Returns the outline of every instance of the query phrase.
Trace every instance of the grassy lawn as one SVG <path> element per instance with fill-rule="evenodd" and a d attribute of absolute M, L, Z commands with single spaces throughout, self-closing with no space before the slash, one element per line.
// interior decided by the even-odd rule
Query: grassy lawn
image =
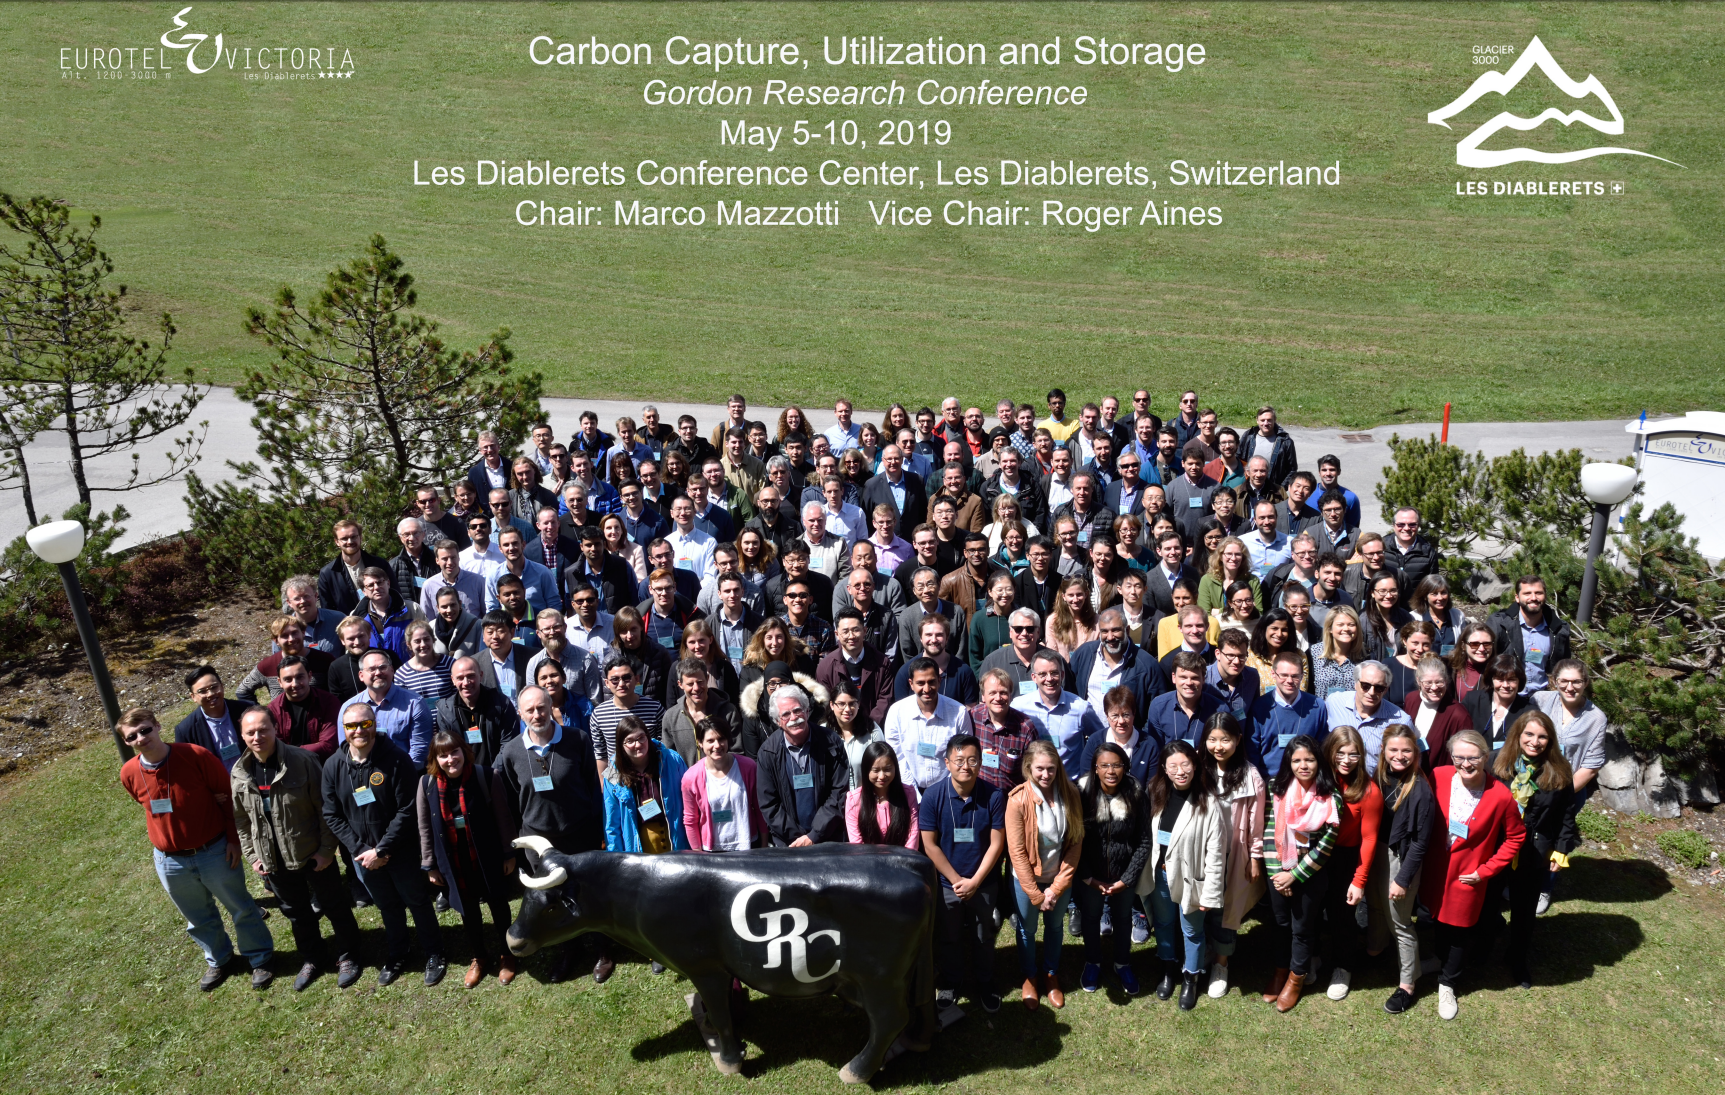
<path fill-rule="evenodd" d="M 185 360 L 227 382 L 264 358 L 241 329 L 241 312 L 287 282 L 307 291 L 374 232 L 386 235 L 421 281 L 421 304 L 460 346 L 509 324 L 522 363 L 545 371 L 553 395 L 666 397 L 719 402 L 735 388 L 766 404 L 854 396 L 861 405 L 1039 395 L 1055 382 L 1088 399 L 1146 384 L 1165 414 L 1182 386 L 1198 385 L 1231 420 L 1268 400 L 1300 424 L 1360 426 L 1434 418 L 1448 401 L 1462 420 L 1595 418 L 1718 406 L 1725 400 L 1720 331 L 1725 291 L 1717 63 L 1725 44 L 1725 9 L 1707 4 L 709 5 L 200 5 L 191 25 L 241 44 L 333 44 L 354 52 L 356 76 L 335 82 L 261 83 L 223 72 L 165 82 L 61 80 L 60 46 L 153 44 L 170 23 L 162 4 L 8 5 L 0 39 L 8 133 L 0 189 L 54 194 L 105 216 L 104 240 L 143 311 L 175 313 Z M 942 70 L 942 78 L 1082 82 L 1092 93 L 1085 106 L 1013 110 L 791 107 L 676 109 L 642 104 L 645 79 L 697 75 L 662 63 L 663 41 L 677 32 L 695 39 L 798 41 L 819 82 L 919 81 L 927 71 L 827 67 L 819 56 L 825 34 L 984 41 L 1064 41 L 1061 68 Z M 764 203 L 840 201 L 837 229 L 714 228 L 712 202 L 752 195 L 717 189 L 660 191 L 633 183 L 636 161 L 804 164 L 835 156 L 846 163 L 995 164 L 1002 159 L 1152 164 L 1159 197 L 1220 206 L 1225 223 L 1201 229 L 949 228 L 937 222 L 945 200 L 1143 204 L 1138 190 L 985 185 L 922 190 L 787 188 L 753 196 Z M 1624 142 L 1687 166 L 1628 156 L 1474 172 L 1454 165 L 1454 142 L 1500 108 L 1530 115 L 1559 94 L 1542 78 L 1476 104 L 1443 131 L 1424 120 L 1473 81 L 1476 43 L 1525 45 L 1536 32 L 1574 79 L 1597 74 L 1628 119 Z M 629 185 L 561 193 L 603 204 L 607 228 L 520 228 L 513 202 L 552 192 L 412 186 L 413 166 L 481 160 L 628 164 Z M 717 121 L 742 115 L 769 125 L 852 117 L 869 136 L 882 118 L 950 117 L 956 135 L 946 148 L 837 150 L 814 145 L 759 153 L 719 146 Z M 1342 164 L 1341 186 L 1287 190 L 1172 187 L 1166 167 L 1172 160 Z M 1203 42 L 1210 59 L 1182 72 L 1077 65 L 1070 50 L 1080 33 L 1126 41 Z M 654 69 L 535 67 L 524 56 L 534 35 L 654 43 Z M 1462 179 L 1625 180 L 1622 198 L 1458 198 Z M 706 204 L 708 228 L 609 227 L 614 199 Z M 876 228 L 868 199 L 928 203 L 938 219 L 927 228 Z M 1527 142 L 1552 149 L 1583 147 L 1590 135 L 1545 126 Z M 720 80 L 762 85 L 769 72 L 735 69 Z"/>
<path fill-rule="evenodd" d="M 261 995 L 236 978 L 210 996 L 193 986 L 202 964 L 154 876 L 138 810 L 117 786 L 112 749 L 97 742 L 0 789 L 0 1081 L 8 1091 L 292 1092 L 642 1091 L 743 1090 L 714 1071 L 683 1006 L 684 983 L 625 963 L 608 985 L 542 983 L 543 959 L 534 958 L 514 986 L 460 987 L 466 956 L 452 918 L 445 917 L 452 976 L 430 991 L 412 976 L 381 992 L 370 975 L 345 994 L 327 976 L 301 995 L 283 978 Z M 1391 977 L 1382 969 L 1355 976 L 1356 993 L 1343 1003 L 1308 997 L 1289 1017 L 1237 992 L 1182 1016 L 1173 1005 L 1072 992 L 1065 1011 L 1028 1013 L 1012 998 L 993 1019 L 977 1010 L 939 1037 L 931 1054 L 906 1056 L 884 1069 L 875 1086 L 986 1092 L 1009 1090 L 1119 1091 L 1122 1081 L 1146 1091 L 1381 1091 L 1388 1076 L 1416 1079 L 1421 1090 L 1562 1092 L 1717 1091 L 1725 1049 L 1725 960 L 1719 951 L 1720 893 L 1673 885 L 1650 862 L 1579 856 L 1567 893 L 1538 928 L 1547 953 L 1534 967 L 1539 986 L 1524 994 L 1494 965 L 1471 973 L 1458 1021 L 1439 1021 L 1431 994 L 1400 1019 L 1380 1011 Z M 860 1017 L 830 998 L 800 1007 L 756 997 L 746 1018 L 753 1091 L 835 1090 L 837 1068 L 861 1046 Z M 1252 991 L 1260 987 L 1266 932 L 1249 924 L 1237 963 Z M 360 918 L 371 946 L 382 944 L 377 917 L 365 909 Z M 1014 963 L 1003 932 L 998 967 L 1004 979 Z M 269 921 L 280 946 L 292 946 L 280 914 Z M 1076 978 L 1078 953 L 1067 949 L 1068 979 Z M 298 962 L 284 950 L 277 960 L 289 972 Z"/>

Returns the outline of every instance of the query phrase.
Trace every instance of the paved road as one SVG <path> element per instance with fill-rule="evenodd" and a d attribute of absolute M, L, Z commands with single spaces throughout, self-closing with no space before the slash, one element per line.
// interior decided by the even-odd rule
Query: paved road
<path fill-rule="evenodd" d="M 1519 447 L 1536 452 L 1579 447 L 1592 459 L 1618 459 L 1633 452 L 1622 421 L 1521 423 L 1467 423 L 1451 425 L 1450 440 L 1455 444 L 1496 457 Z M 1366 503 L 1363 516 L 1367 529 L 1385 530 L 1372 494 L 1389 459 L 1389 435 L 1420 436 L 1439 431 L 1438 424 L 1418 423 L 1361 431 L 1291 428 L 1303 467 L 1314 468 L 1318 457 L 1333 452 L 1342 460 L 1342 482 L 1358 492 Z M 199 410 L 210 424 L 199 472 L 207 479 L 221 479 L 225 461 L 255 458 L 255 441 L 250 406 L 236 399 L 230 389 L 214 388 Z M 131 513 L 122 547 L 182 531 L 188 524 L 181 484 L 171 483 L 125 494 L 97 494 L 98 509 L 120 500 Z M 38 514 L 45 519 L 55 517 L 76 500 L 62 435 L 50 435 L 28 449 Z M 640 404 L 634 401 L 545 399 L 544 404 L 559 438 L 574 434 L 582 410 L 594 409 L 606 426 L 625 414 L 639 418 Z M 722 406 L 658 402 L 662 420 L 672 422 L 683 413 L 693 414 L 703 425 L 703 434 L 725 414 Z M 22 534 L 28 524 L 18 495 L 8 493 L 0 510 L 0 544 Z M 123 481 L 127 461 L 111 459 L 91 473 L 92 483 Z M 143 470 L 159 469 L 166 446 L 144 450 Z M 807 409 L 812 423 L 823 429 L 834 423 L 830 409 Z M 781 408 L 755 408 L 750 415 L 774 423 Z M 858 419 L 880 420 L 881 412 L 858 413 Z"/>

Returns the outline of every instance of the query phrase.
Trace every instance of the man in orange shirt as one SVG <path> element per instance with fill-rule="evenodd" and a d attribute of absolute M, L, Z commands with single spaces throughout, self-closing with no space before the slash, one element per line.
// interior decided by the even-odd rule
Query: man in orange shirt
<path fill-rule="evenodd" d="M 266 989 L 273 978 L 274 941 L 247 889 L 233 807 L 230 775 L 215 755 L 198 745 L 163 742 L 157 716 L 148 708 L 135 708 L 122 715 L 117 730 L 137 754 L 123 765 L 119 781 L 146 812 L 146 824 L 158 875 L 171 900 L 187 921 L 186 931 L 203 949 L 207 967 L 198 985 L 202 991 L 212 991 L 228 977 L 235 953 L 217 910 L 218 900 L 234 921 L 240 951 L 251 968 L 253 989 Z"/>

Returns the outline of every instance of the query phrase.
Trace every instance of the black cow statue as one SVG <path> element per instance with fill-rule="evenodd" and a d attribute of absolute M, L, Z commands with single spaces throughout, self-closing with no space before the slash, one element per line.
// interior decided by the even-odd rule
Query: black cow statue
<path fill-rule="evenodd" d="M 827 843 L 798 849 L 764 849 L 736 854 L 679 853 L 648 855 L 602 852 L 561 854 L 540 837 L 523 837 L 515 845 L 535 851 L 546 874 L 521 877 L 527 891 L 506 941 L 520 957 L 587 932 L 600 932 L 687 977 L 698 992 L 717 1041 L 714 1061 L 722 1073 L 740 1073 L 743 1057 L 730 1006 L 732 977 L 769 996 L 810 997 L 835 992 L 867 1013 L 870 1027 L 868 1043 L 839 1073 L 845 1083 L 865 1082 L 876 1072 L 902 1031 L 906 1048 L 925 1051 L 937 1027 L 932 949 L 937 881 L 930 860 L 907 849 Z"/>

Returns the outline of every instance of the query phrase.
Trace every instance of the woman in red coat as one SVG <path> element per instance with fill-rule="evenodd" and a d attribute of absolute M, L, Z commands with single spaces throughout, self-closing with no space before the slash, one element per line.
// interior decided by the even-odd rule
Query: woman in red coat
<path fill-rule="evenodd" d="M 1438 1013 L 1445 1020 L 1454 1019 L 1458 1009 L 1454 991 L 1486 899 L 1488 880 L 1507 869 L 1525 842 L 1525 831 L 1518 807 L 1507 785 L 1493 777 L 1487 763 L 1488 748 L 1482 736 L 1471 728 L 1449 738 L 1450 764 L 1436 768 L 1432 775 L 1439 816 L 1447 831 L 1431 842 L 1424 865 L 1421 892 L 1437 925 L 1436 946 L 1441 965 Z"/>

